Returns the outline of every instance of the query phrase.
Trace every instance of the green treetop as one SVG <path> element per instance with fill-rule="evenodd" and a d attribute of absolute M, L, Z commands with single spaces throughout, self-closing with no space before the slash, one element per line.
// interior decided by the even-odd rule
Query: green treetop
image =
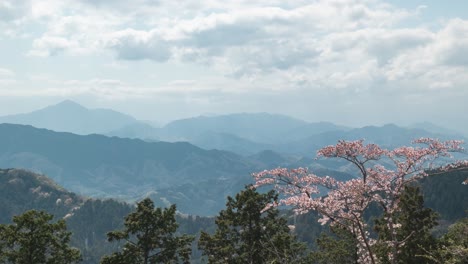
<path fill-rule="evenodd" d="M 305 247 L 303 244 L 296 242 L 295 237 L 291 235 L 285 219 L 280 217 L 277 209 L 271 208 L 262 213 L 262 211 L 267 205 L 276 201 L 278 196 L 273 191 L 263 194 L 258 193 L 254 188 L 246 187 L 246 189 L 237 194 L 235 198 L 229 197 L 226 205 L 226 209 L 221 211 L 216 219 L 217 231 L 212 235 L 202 232 L 199 242 L 199 247 L 208 258 L 209 263 L 297 263 L 303 260 L 305 253 Z"/>
<path fill-rule="evenodd" d="M 188 264 L 190 259 L 192 237 L 186 235 L 178 236 L 174 234 L 178 227 L 175 217 L 176 209 L 175 205 L 165 209 L 155 208 L 151 199 L 147 198 L 138 203 L 136 211 L 126 216 L 124 226 L 124 230 L 109 232 L 107 235 L 109 241 L 118 241 L 122 240 L 126 241 L 121 251 L 105 257 L 101 260 L 101 264 L 143 264 L 166 263 L 177 263 L 181 261 Z"/>
<path fill-rule="evenodd" d="M 396 212 L 392 215 L 394 222 L 401 226 L 394 231 L 399 241 L 404 241 L 398 247 L 399 249 L 397 254 L 398 258 L 398 263 L 432 263 L 434 262 L 420 256 L 435 247 L 436 242 L 435 238 L 431 235 L 431 229 L 437 225 L 437 213 L 431 209 L 424 206 L 424 200 L 419 188 L 411 185 L 406 185 L 401 195 L 399 204 L 400 210 Z M 392 235 L 388 227 L 385 218 L 376 220 L 375 230 L 378 232 L 379 241 L 385 241 Z M 383 264 L 392 262 L 388 258 L 388 252 L 392 249 L 385 244 L 381 243 L 377 245 L 378 249 L 378 254 Z"/>
<path fill-rule="evenodd" d="M 42 211 L 30 210 L 19 216 L 13 217 L 13 224 L 7 225 L 0 225 L 0 262 L 4 263 L 27 264 L 60 264 L 77 263 L 81 258 L 79 250 L 70 247 L 69 244 L 71 233 L 66 231 L 66 225 L 64 220 L 60 220 L 55 223 L 50 223 L 54 216 Z"/>

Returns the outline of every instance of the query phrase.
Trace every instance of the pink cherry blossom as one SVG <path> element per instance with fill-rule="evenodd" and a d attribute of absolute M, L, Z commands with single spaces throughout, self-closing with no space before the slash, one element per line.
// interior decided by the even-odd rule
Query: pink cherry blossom
<path fill-rule="evenodd" d="M 446 158 L 452 158 L 451 152 L 463 152 L 462 141 L 452 140 L 443 142 L 436 139 L 421 138 L 414 141 L 415 146 L 405 146 L 390 150 L 384 149 L 375 144 L 369 144 L 365 145 L 363 140 L 353 141 L 340 140 L 336 145 L 326 146 L 317 152 L 318 157 L 345 159 L 359 169 L 360 177 L 344 181 L 338 181 L 331 176 L 320 177 L 310 172 L 305 168 L 290 169 L 278 168 L 253 174 L 256 183 L 255 187 L 270 185 L 285 197 L 278 202 L 267 207 L 283 205 L 293 206 L 296 213 L 305 213 L 311 210 L 316 211 L 323 217 L 318 221 L 322 224 L 340 225 L 354 234 L 358 241 L 359 263 L 379 263 L 371 247 L 377 242 L 369 234 L 369 229 L 363 218 L 364 212 L 371 203 L 377 203 L 388 216 L 399 210 L 399 198 L 405 184 L 428 175 L 427 170 L 438 171 L 454 170 L 468 167 L 468 160 L 446 162 Z M 390 258 L 393 263 L 397 263 L 396 254 L 405 241 L 398 241 L 396 237 L 396 231 L 401 225 L 393 222 L 393 217 L 387 217 L 388 226 L 393 236 L 391 240 L 385 242 L 393 249 Z M 328 193 L 319 195 L 319 187 L 326 188 Z M 445 163 L 438 162 L 441 157 L 445 158 Z M 382 164 L 392 164 L 386 167 Z"/>

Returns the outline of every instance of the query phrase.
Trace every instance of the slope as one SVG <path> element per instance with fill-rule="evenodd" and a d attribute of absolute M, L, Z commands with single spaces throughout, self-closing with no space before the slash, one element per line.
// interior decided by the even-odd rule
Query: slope
<path fill-rule="evenodd" d="M 88 109 L 70 100 L 66 100 L 55 105 L 50 106 L 28 113 L 0 117 L 0 123 L 7 123 L 31 125 L 37 127 L 50 129 L 55 131 L 70 132 L 81 134 L 104 133 L 114 130 L 133 123 L 139 122 L 132 117 L 112 110 L 104 109 Z"/>
<path fill-rule="evenodd" d="M 61 185 L 75 192 L 96 197 L 117 197 L 127 200 L 135 200 L 150 192 L 154 193 L 161 189 L 171 188 L 188 184 L 198 188 L 194 191 L 208 195 L 221 189 L 232 195 L 246 183 L 250 181 L 250 173 L 259 169 L 254 164 L 242 157 L 229 152 L 213 150 L 209 151 L 198 148 L 188 143 L 147 142 L 135 139 L 112 138 L 99 135 L 80 136 L 69 133 L 61 133 L 22 125 L 0 124 L 0 167 L 12 167 L 23 168 L 47 174 Z M 190 213 L 207 214 L 214 214 L 224 203 L 221 196 L 214 204 L 188 204 L 180 206 L 194 210 Z"/>

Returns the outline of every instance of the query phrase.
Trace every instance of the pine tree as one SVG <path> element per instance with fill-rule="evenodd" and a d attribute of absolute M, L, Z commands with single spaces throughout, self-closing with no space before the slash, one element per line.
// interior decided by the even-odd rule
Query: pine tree
<path fill-rule="evenodd" d="M 358 242 L 351 232 L 337 226 L 330 226 L 331 234 L 322 233 L 316 241 L 318 249 L 311 254 L 312 259 L 314 260 L 313 263 L 324 264 L 353 264 L 357 263 L 358 259 L 357 252 L 357 244 Z"/>
<path fill-rule="evenodd" d="M 396 235 L 400 241 L 405 241 L 399 246 L 398 257 L 398 263 L 434 263 L 426 258 L 421 257 L 425 252 L 430 250 L 435 246 L 436 242 L 435 238 L 431 235 L 431 229 L 437 225 L 437 214 L 432 209 L 424 207 L 424 200 L 418 187 L 407 185 L 401 195 L 399 204 L 400 210 L 394 213 L 393 218 L 395 222 L 401 226 L 396 231 Z M 377 219 L 375 228 L 379 236 L 379 240 L 385 241 L 391 235 L 386 223 L 385 219 Z M 383 263 L 390 263 L 387 256 L 389 249 L 387 245 L 381 244 L 378 245 L 380 258 Z"/>
<path fill-rule="evenodd" d="M 438 244 L 436 249 L 431 251 L 426 251 L 423 256 L 434 263 L 441 264 L 463 264 L 468 263 L 468 218 L 463 218 L 455 223 L 449 227 L 448 232 L 438 240 Z"/>
<path fill-rule="evenodd" d="M 295 237 L 289 233 L 290 231 L 286 220 L 280 217 L 277 209 L 271 208 L 262 213 L 262 211 L 267 205 L 276 201 L 278 196 L 273 191 L 263 194 L 258 193 L 254 188 L 246 187 L 246 189 L 237 194 L 235 198 L 229 197 L 226 205 L 226 209 L 221 211 L 216 219 L 217 231 L 212 235 L 202 232 L 199 242 L 199 247 L 208 258 L 209 263 L 298 263 L 304 259 L 305 255 L 305 247 L 302 243 L 296 242 Z"/>
<path fill-rule="evenodd" d="M 176 236 L 175 233 L 178 227 L 175 217 L 176 209 L 175 205 L 165 209 L 155 208 L 151 199 L 147 198 L 138 203 L 136 211 L 126 216 L 124 226 L 124 230 L 110 232 L 107 234 L 109 242 L 122 240 L 126 241 L 122 251 L 114 253 L 109 256 L 105 256 L 100 263 L 107 264 L 143 264 L 166 263 L 178 263 L 180 259 L 185 263 L 189 263 L 191 248 L 192 237 L 186 235 Z"/>
<path fill-rule="evenodd" d="M 81 259 L 79 250 L 70 247 L 69 244 L 71 233 L 67 231 L 66 225 L 64 220 L 60 220 L 55 223 L 50 223 L 54 216 L 42 211 L 30 210 L 19 216 L 13 217 L 13 224 L 7 225 L 0 225 L 0 261 L 3 263 L 28 264 L 61 264 L 76 263 Z"/>

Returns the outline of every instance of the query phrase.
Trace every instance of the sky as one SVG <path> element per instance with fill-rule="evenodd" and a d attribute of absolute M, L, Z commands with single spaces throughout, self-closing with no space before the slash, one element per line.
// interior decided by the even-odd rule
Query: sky
<path fill-rule="evenodd" d="M 350 126 L 379 125 L 388 123 L 407 124 L 426 121 L 468 133 L 468 1 L 400 0 L 393 1 L 373 0 L 299 0 L 295 1 L 273 0 L 208 1 L 192 0 L 167 1 L 157 0 L 0 0 L 0 115 L 27 112 L 69 99 L 91 108 L 109 108 L 129 114 L 139 119 L 165 122 L 175 119 L 201 115 L 243 112 L 265 112 L 285 114 L 309 121 L 327 121 Z"/>

